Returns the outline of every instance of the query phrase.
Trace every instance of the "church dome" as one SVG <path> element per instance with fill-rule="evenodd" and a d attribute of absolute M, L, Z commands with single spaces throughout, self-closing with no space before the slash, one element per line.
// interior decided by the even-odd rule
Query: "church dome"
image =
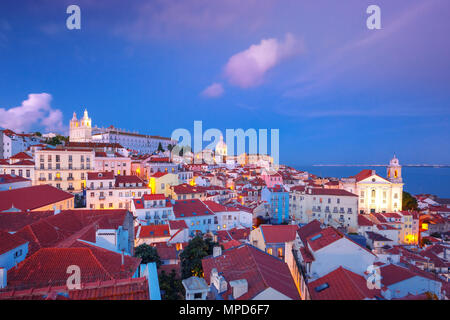
<path fill-rule="evenodd" d="M 220 140 L 216 145 L 215 149 L 215 153 L 219 155 L 226 156 L 227 154 L 227 146 L 225 142 L 223 140 L 223 135 L 222 137 L 221 135 Z"/>

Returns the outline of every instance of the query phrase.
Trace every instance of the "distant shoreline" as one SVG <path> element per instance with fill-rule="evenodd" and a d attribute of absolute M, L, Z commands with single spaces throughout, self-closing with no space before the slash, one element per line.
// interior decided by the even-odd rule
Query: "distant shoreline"
<path fill-rule="evenodd" d="M 313 167 L 385 167 L 389 166 L 385 164 L 353 164 L 349 165 L 343 164 L 314 164 Z M 450 165 L 442 165 L 422 164 L 404 164 L 406 165 L 402 165 L 402 167 L 414 167 L 433 168 L 450 168 Z"/>

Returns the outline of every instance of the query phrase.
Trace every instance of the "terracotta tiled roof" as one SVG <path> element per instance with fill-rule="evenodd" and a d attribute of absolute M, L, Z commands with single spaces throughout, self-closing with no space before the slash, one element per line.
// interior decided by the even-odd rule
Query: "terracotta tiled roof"
<path fill-rule="evenodd" d="M 0 211 L 4 211 L 9 209 L 13 206 L 23 211 L 32 210 L 58 202 L 70 199 L 74 197 L 72 194 L 58 189 L 49 185 L 39 185 L 37 186 L 33 186 L 4 191 L 0 191 Z"/>
<path fill-rule="evenodd" d="M 362 276 L 355 273 L 342 267 L 340 267 L 318 279 L 308 284 L 309 292 L 312 300 L 353 300 L 374 299 L 376 296 L 381 297 L 380 290 L 376 289 L 372 290 L 368 288 L 366 279 Z"/>
<path fill-rule="evenodd" d="M 140 231 L 138 235 L 136 235 L 136 238 L 155 238 L 166 237 L 170 237 L 169 227 L 170 226 L 166 224 L 163 224 L 159 225 L 150 225 L 142 226 L 140 227 Z"/>
<path fill-rule="evenodd" d="M 221 272 L 227 282 L 234 280 L 246 279 L 248 283 L 248 292 L 237 299 L 240 300 L 250 300 L 265 290 L 270 287 L 290 298 L 296 300 L 300 298 L 296 287 L 286 263 L 281 260 L 262 251 L 252 246 L 244 244 L 244 245 L 226 250 L 220 256 L 215 258 L 211 256 L 202 260 L 202 264 L 206 281 L 210 284 L 210 276 L 212 268 L 216 268 L 218 272 Z M 232 293 L 230 285 L 227 291 L 221 296 L 227 300 Z"/>
<path fill-rule="evenodd" d="M 171 220 L 169 221 L 168 222 L 170 230 L 176 230 L 189 228 L 184 220 Z"/>
<path fill-rule="evenodd" d="M 375 171 L 373 170 L 368 169 L 364 169 L 356 175 L 353 177 L 357 180 L 355 181 L 358 182 L 367 178 L 375 174 Z"/>
<path fill-rule="evenodd" d="M 168 174 L 167 172 L 157 172 L 152 175 L 151 176 L 151 177 L 158 178 L 159 178 Z"/>
<path fill-rule="evenodd" d="M 63 210 L 61 213 L 44 218 L 30 224 L 17 231 L 16 235 L 28 241 L 29 241 L 29 256 L 41 248 L 55 247 L 60 246 L 69 246 L 74 243 L 77 239 L 82 239 L 88 241 L 95 242 L 97 229 L 115 229 L 124 224 L 127 213 L 127 210 Z"/>
<path fill-rule="evenodd" d="M 262 225 L 258 227 L 260 228 L 266 243 L 282 243 L 294 241 L 296 237 L 299 227 L 296 225 Z"/>
<path fill-rule="evenodd" d="M 223 230 L 217 231 L 217 233 L 218 241 L 221 242 L 233 240 L 248 240 L 250 233 L 250 228 L 233 228 L 229 230 Z"/>
<path fill-rule="evenodd" d="M 87 173 L 88 177 L 88 180 L 114 180 L 114 172 L 110 172 L 107 171 L 103 172 L 89 172 Z"/>
<path fill-rule="evenodd" d="M 32 181 L 23 177 L 14 175 L 14 176 L 7 174 L 0 174 L 0 184 L 6 184 L 19 182 L 30 181 Z"/>
<path fill-rule="evenodd" d="M 149 300 L 149 292 L 148 281 L 146 277 L 134 278 L 114 280 L 100 281 L 82 284 L 81 290 L 68 290 L 66 286 L 40 288 L 31 290 L 11 291 L 0 293 L 0 300 L 56 300 L 63 298 L 70 300 Z"/>
<path fill-rule="evenodd" d="M 215 215 L 201 200 L 197 199 L 191 199 L 189 200 L 176 200 L 174 207 L 174 211 L 175 217 L 179 219 L 182 218 L 200 216 Z"/>
<path fill-rule="evenodd" d="M 33 157 L 24 152 L 20 152 L 16 154 L 12 156 L 11 155 L 11 159 L 21 159 L 25 160 L 26 159 L 33 160 Z"/>
<path fill-rule="evenodd" d="M 331 227 L 328 227 L 324 229 L 315 234 L 310 235 L 312 236 L 307 237 L 307 241 L 309 245 L 313 251 L 317 251 L 321 249 L 342 238 L 344 236 L 338 232 L 338 231 Z"/>
<path fill-rule="evenodd" d="M 31 212 L 0 212 L 0 230 L 8 232 L 15 232 L 24 227 L 32 223 L 44 218 L 55 215 L 53 211 L 35 211 Z"/>
<path fill-rule="evenodd" d="M 381 281 L 384 286 L 388 286 L 416 276 L 416 274 L 407 268 L 392 264 L 391 264 L 380 267 L 380 273 L 382 278 Z"/>
<path fill-rule="evenodd" d="M 176 246 L 171 244 L 168 244 L 164 242 L 160 243 L 155 243 L 155 247 L 161 260 L 174 260 L 178 259 L 178 255 L 177 253 Z"/>
<path fill-rule="evenodd" d="M 233 239 L 233 240 L 228 241 L 226 242 L 222 242 L 221 244 L 225 250 L 242 245 L 242 242 Z"/>
<path fill-rule="evenodd" d="M 81 273 L 81 283 L 128 278 L 132 277 L 139 266 L 141 260 L 128 256 L 124 256 L 124 265 L 121 264 L 121 254 L 83 243 L 77 242 L 72 248 L 45 248 L 41 249 L 14 268 L 8 271 L 8 285 L 14 287 L 42 287 L 52 285 L 64 285 L 68 279 L 67 270 L 69 266 L 76 265 L 80 267 Z"/>
<path fill-rule="evenodd" d="M 5 253 L 18 247 L 26 243 L 27 241 L 18 236 L 17 235 L 8 233 L 9 232 L 0 231 L 0 256 Z"/>
<path fill-rule="evenodd" d="M 306 245 L 306 241 L 309 236 L 317 233 L 321 231 L 321 224 L 318 220 L 314 220 L 299 228 L 297 232 L 299 234 L 300 238 L 304 245 Z"/>
<path fill-rule="evenodd" d="M 358 217 L 358 226 L 374 226 L 374 223 L 362 214 L 358 214 L 357 219 Z"/>
<path fill-rule="evenodd" d="M 147 194 L 143 195 L 142 199 L 146 201 L 159 200 L 165 200 L 166 198 L 164 194 Z"/>
<path fill-rule="evenodd" d="M 127 183 L 134 184 L 139 185 L 137 184 L 142 184 L 142 187 L 146 187 L 146 185 L 144 181 L 138 177 L 133 175 L 129 175 L 125 176 L 121 175 L 117 175 L 119 176 L 116 176 L 115 186 L 120 188 L 120 184 L 123 183 L 125 187 L 126 182 Z"/>

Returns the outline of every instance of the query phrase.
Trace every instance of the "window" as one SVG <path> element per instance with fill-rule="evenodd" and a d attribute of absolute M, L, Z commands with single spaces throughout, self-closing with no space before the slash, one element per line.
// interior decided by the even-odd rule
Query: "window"
<path fill-rule="evenodd" d="M 194 293 L 194 299 L 201 299 L 202 297 L 202 293 Z"/>

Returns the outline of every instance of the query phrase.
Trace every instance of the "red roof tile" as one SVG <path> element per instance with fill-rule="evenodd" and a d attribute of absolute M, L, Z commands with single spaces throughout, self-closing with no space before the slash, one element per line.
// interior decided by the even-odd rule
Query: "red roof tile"
<path fill-rule="evenodd" d="M 240 300 L 250 300 L 265 290 L 270 287 L 292 299 L 299 300 L 299 294 L 286 263 L 281 260 L 262 251 L 250 245 L 243 245 L 223 251 L 222 255 L 215 258 L 211 256 L 202 260 L 203 268 L 206 282 L 210 283 L 210 276 L 212 268 L 216 268 L 218 272 L 221 272 L 227 282 L 234 280 L 246 279 L 248 283 L 248 292 L 237 299 Z M 228 299 L 232 291 L 228 284 L 228 290 L 222 295 L 224 299 Z"/>
<path fill-rule="evenodd" d="M 299 227 L 296 225 L 260 225 L 261 231 L 263 235 L 264 239 L 266 243 L 282 243 L 294 241 L 296 237 Z"/>
<path fill-rule="evenodd" d="M 87 173 L 88 177 L 88 180 L 114 180 L 114 172 L 110 171 L 112 172 L 104 171 L 106 172 L 89 172 Z"/>
<path fill-rule="evenodd" d="M 189 200 L 177 200 L 173 208 L 175 216 L 177 219 L 189 217 L 200 216 L 215 215 L 201 200 L 197 199 L 191 199 Z"/>
<path fill-rule="evenodd" d="M 139 234 L 136 235 L 136 238 L 155 238 L 166 237 L 170 237 L 169 227 L 170 226 L 166 224 L 162 224 L 160 225 L 151 225 L 141 226 L 140 229 Z"/>
<path fill-rule="evenodd" d="M 176 230 L 183 229 L 187 229 L 188 227 L 185 221 L 183 220 L 172 220 L 168 221 L 168 222 L 170 230 Z"/>
<path fill-rule="evenodd" d="M 121 264 L 121 254 L 79 242 L 70 248 L 45 248 L 41 249 L 14 268 L 8 271 L 8 286 L 15 287 L 43 287 L 51 285 L 65 285 L 68 276 L 67 268 L 72 265 L 76 265 L 80 267 L 81 271 L 81 283 L 126 278 L 132 277 L 139 266 L 141 260 L 127 256 L 124 257 L 124 265 Z"/>
<path fill-rule="evenodd" d="M 380 290 L 376 289 L 372 290 L 368 288 L 366 279 L 362 276 L 355 273 L 342 267 L 340 267 L 318 279 L 309 283 L 308 286 L 310 295 L 312 300 L 354 300 L 373 299 L 377 296 L 381 297 Z M 321 286 L 325 288 L 319 292 Z"/>
<path fill-rule="evenodd" d="M 16 154 L 12 156 L 11 155 L 11 159 L 23 159 L 21 160 L 29 159 L 33 160 L 33 157 L 24 152 L 20 152 Z"/>
<path fill-rule="evenodd" d="M 343 236 L 335 229 L 331 227 L 327 227 L 319 232 L 308 237 L 307 236 L 307 241 L 309 245 L 313 251 L 317 251 L 321 249 L 342 238 Z"/>
<path fill-rule="evenodd" d="M 309 236 L 317 233 L 321 231 L 321 224 L 318 220 L 314 220 L 301 227 L 297 230 L 298 235 L 299 233 L 300 238 L 304 245 L 306 245 L 306 241 Z"/>
<path fill-rule="evenodd" d="M 8 233 L 9 232 L 0 231 L 0 255 L 1 255 L 22 245 L 26 243 L 27 241 L 18 236 L 17 235 Z"/>
<path fill-rule="evenodd" d="M 75 198 L 72 194 L 58 189 L 49 185 L 39 185 L 37 186 L 33 186 L 4 191 L 0 191 L 0 211 L 4 211 L 9 209 L 13 206 L 23 211 L 32 210 L 58 202 Z"/>
<path fill-rule="evenodd" d="M 71 300 L 149 300 L 149 292 L 148 281 L 145 276 L 140 278 L 134 278 L 114 280 L 100 281 L 82 284 L 81 289 L 75 290 L 68 290 L 66 286 L 38 288 L 37 289 L 17 291 L 7 291 L 0 294 L 0 300 L 57 300 L 61 298 L 65 298 Z"/>

